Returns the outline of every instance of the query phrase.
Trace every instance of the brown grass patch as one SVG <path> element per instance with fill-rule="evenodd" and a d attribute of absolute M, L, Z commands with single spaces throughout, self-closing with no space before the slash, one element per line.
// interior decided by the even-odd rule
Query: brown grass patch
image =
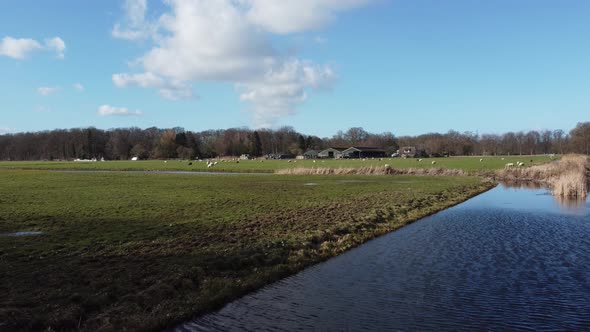
<path fill-rule="evenodd" d="M 467 175 L 467 172 L 457 169 L 433 168 L 402 168 L 404 169 L 393 168 L 389 166 L 364 166 L 366 167 L 354 168 L 304 168 L 304 167 L 288 169 L 283 169 L 275 171 L 276 174 L 291 175 L 402 175 L 425 176 L 463 176 Z"/>

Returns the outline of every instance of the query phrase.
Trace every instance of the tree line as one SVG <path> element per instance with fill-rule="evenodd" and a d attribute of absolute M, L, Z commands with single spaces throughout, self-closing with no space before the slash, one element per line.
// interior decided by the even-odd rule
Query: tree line
<path fill-rule="evenodd" d="M 460 133 L 452 130 L 446 133 L 430 133 L 414 136 L 404 136 L 396 137 L 392 132 L 378 133 L 370 133 L 359 127 L 351 128 L 345 131 L 340 131 L 331 137 L 322 138 L 303 134 L 288 126 L 274 130 L 268 129 L 253 130 L 246 128 L 233 128 L 221 130 L 210 130 L 198 132 L 187 131 L 182 128 L 161 129 L 153 127 L 145 129 L 135 128 L 122 128 L 105 130 L 94 128 L 59 129 L 50 131 L 31 132 L 0 135 L 0 160 L 63 160 L 101 158 L 108 160 L 125 160 L 135 157 L 142 159 L 167 159 L 176 158 L 187 159 L 238 156 L 245 154 L 257 157 L 269 154 L 287 154 L 298 155 L 308 150 L 320 150 L 330 147 L 368 146 L 380 148 L 391 154 L 403 146 L 416 146 L 423 149 L 431 156 L 552 154 L 577 153 L 590 154 L 590 122 L 582 122 L 568 132 L 557 130 L 507 132 L 503 134 L 478 134 L 471 132 Z"/>

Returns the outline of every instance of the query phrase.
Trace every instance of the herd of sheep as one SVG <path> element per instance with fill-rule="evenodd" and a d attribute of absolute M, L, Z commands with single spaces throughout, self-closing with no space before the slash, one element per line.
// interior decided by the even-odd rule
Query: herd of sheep
<path fill-rule="evenodd" d="M 205 162 L 208 168 L 214 167 L 220 162 L 232 162 L 237 163 L 241 162 L 237 159 L 227 160 L 222 159 L 218 161 L 214 161 L 209 159 L 204 160 L 198 159 L 197 158 L 196 162 Z M 505 168 L 520 167 L 525 166 L 525 162 L 517 161 L 516 163 L 512 162 L 505 164 Z M 296 163 L 297 160 L 290 159 L 286 161 L 289 163 Z M 415 160 L 418 162 L 422 162 L 425 160 L 421 158 Z M 430 162 L 432 165 L 436 165 L 437 161 L 435 160 Z M 484 162 L 484 158 L 480 158 L 478 162 Z M 366 161 L 370 158 L 363 158 L 362 161 Z M 313 160 L 313 163 L 316 163 L 316 160 Z M 188 165 L 192 165 L 191 161 Z M 505 160 L 505 157 L 500 159 Z M 384 159 L 379 158 L 380 161 Z M 260 162 L 264 162 L 261 159 Z M 164 163 L 168 163 L 165 160 Z M 374 157 L 370 159 L 375 159 Z M 321 161 L 322 163 L 325 161 Z"/>

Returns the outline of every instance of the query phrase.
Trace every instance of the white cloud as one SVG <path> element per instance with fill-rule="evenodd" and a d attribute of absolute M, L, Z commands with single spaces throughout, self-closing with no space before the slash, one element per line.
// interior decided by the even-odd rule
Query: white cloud
<path fill-rule="evenodd" d="M 58 87 L 39 87 L 37 90 L 38 94 L 42 95 L 43 96 L 48 96 L 55 93 L 59 91 L 60 88 Z"/>
<path fill-rule="evenodd" d="M 66 47 L 65 43 L 61 38 L 57 37 L 46 39 L 44 45 L 42 45 L 36 40 L 28 38 L 14 38 L 9 36 L 5 36 L 0 43 L 0 55 L 2 55 L 17 59 L 23 59 L 28 57 L 30 53 L 39 50 L 52 51 L 56 52 L 58 58 L 63 59 Z"/>
<path fill-rule="evenodd" d="M 13 133 L 16 131 L 12 128 L 4 127 L 0 127 L 0 135 L 11 134 L 9 133 Z"/>
<path fill-rule="evenodd" d="M 46 39 L 45 41 L 46 49 L 51 50 L 56 52 L 58 58 L 63 59 L 65 55 L 64 54 L 66 47 L 65 43 L 61 38 L 57 37 L 52 37 L 54 38 Z"/>
<path fill-rule="evenodd" d="M 305 101 L 310 90 L 317 90 L 330 84 L 336 76 L 329 65 L 320 65 L 291 56 L 282 55 L 272 44 L 272 35 L 303 31 L 320 28 L 334 18 L 335 13 L 363 5 L 370 0 L 304 0 L 300 1 L 252 0 L 166 0 L 170 10 L 152 22 L 147 22 L 145 16 L 147 9 L 145 1 L 127 0 L 126 5 L 126 16 L 123 22 L 114 26 L 113 35 L 123 36 L 118 32 L 139 32 L 143 39 L 148 35 L 153 43 L 152 48 L 133 62 L 144 70 L 139 73 L 120 73 L 112 75 L 113 83 L 118 87 L 135 86 L 158 89 L 161 96 L 171 99 L 185 98 L 192 96 L 191 82 L 206 81 L 233 83 L 240 94 L 240 100 L 249 103 L 255 126 L 271 126 L 278 118 L 295 113 L 297 105 Z"/>
<path fill-rule="evenodd" d="M 128 74 L 124 73 L 120 74 L 113 74 L 112 77 L 113 82 L 116 86 L 121 88 L 129 86 L 137 86 L 145 88 L 155 88 L 159 89 L 159 94 L 164 98 L 172 100 L 175 100 L 193 97 L 193 92 L 190 86 L 178 80 L 166 80 L 150 72 L 138 74 Z"/>
<path fill-rule="evenodd" d="M 42 49 L 42 47 L 36 40 L 25 38 L 17 39 L 7 36 L 9 37 L 4 37 L 0 43 L 0 55 L 11 57 L 17 59 L 22 59 L 27 58 L 28 54 L 36 50 Z"/>
<path fill-rule="evenodd" d="M 138 60 L 146 70 L 155 74 L 183 81 L 196 80 L 229 81 L 244 80 L 254 76 L 264 74 L 267 66 L 275 60 L 275 52 L 264 34 L 249 23 L 238 9 L 232 5 L 230 0 L 211 1 L 169 0 L 173 11 L 162 16 L 159 21 L 161 29 L 167 37 L 163 37 L 156 40 L 156 46 Z"/>
<path fill-rule="evenodd" d="M 76 83 L 72 85 L 75 90 L 79 92 L 81 92 L 85 91 L 85 87 L 80 83 Z"/>
<path fill-rule="evenodd" d="M 144 19 L 147 11 L 147 0 L 125 0 L 123 7 L 125 13 L 125 17 L 122 23 L 115 24 L 111 33 L 113 37 L 121 39 L 134 40 L 146 39 L 152 35 L 155 31 L 155 26 Z"/>
<path fill-rule="evenodd" d="M 303 102 L 307 99 L 306 89 L 311 88 L 315 90 L 319 90 L 330 85 L 334 79 L 335 75 L 330 67 L 326 66 L 318 66 L 308 62 L 303 62 L 293 59 L 284 63 L 281 68 L 266 73 L 264 79 L 241 84 L 237 88 L 242 92 L 240 95 L 240 100 L 249 102 L 253 104 L 252 108 L 254 124 L 258 127 L 270 127 L 279 118 L 293 114 L 295 112 L 296 106 Z"/>
<path fill-rule="evenodd" d="M 132 111 L 125 107 L 116 107 L 108 105 L 104 104 L 106 105 L 101 105 L 98 109 L 97 113 L 101 116 L 136 116 L 144 114 L 139 110 L 133 111 Z"/>
<path fill-rule="evenodd" d="M 337 13 L 343 11 L 348 10 L 365 5 L 372 0 L 306 0 L 288 1 L 266 0 L 240 0 L 248 7 L 247 16 L 251 22 L 260 26 L 271 32 L 279 34 L 285 34 L 319 29 L 332 21 Z"/>

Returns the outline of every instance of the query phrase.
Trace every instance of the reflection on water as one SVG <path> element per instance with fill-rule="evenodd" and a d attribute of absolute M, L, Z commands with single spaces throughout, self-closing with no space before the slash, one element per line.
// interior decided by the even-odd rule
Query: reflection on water
<path fill-rule="evenodd" d="M 573 213 L 565 209 L 542 189 L 521 189 L 498 187 L 457 206 L 421 220 L 281 281 L 227 305 L 221 310 L 177 327 L 176 331 L 351 331 L 372 330 L 433 331 L 479 330 L 483 331 L 590 330 L 590 205 L 586 202 Z"/>
<path fill-rule="evenodd" d="M 541 189 L 545 188 L 543 185 L 537 182 L 529 181 L 501 181 L 500 183 L 504 188 L 525 189 Z"/>
<path fill-rule="evenodd" d="M 43 232 L 39 231 L 19 231 L 21 232 L 7 233 L 0 234 L 0 236 L 7 237 L 18 237 L 31 236 L 43 234 Z"/>
<path fill-rule="evenodd" d="M 571 198 L 559 196 L 554 196 L 554 198 L 561 206 L 567 210 L 574 211 L 583 211 L 584 208 L 586 204 L 586 200 L 584 199 Z"/>
<path fill-rule="evenodd" d="M 521 189 L 536 190 L 543 189 L 546 191 L 542 195 L 552 196 L 562 209 L 571 213 L 583 212 L 585 205 L 587 200 L 582 198 L 574 198 L 558 196 L 553 196 L 549 188 L 540 183 L 531 181 L 501 181 L 500 184 L 502 187 L 512 189 Z"/>

